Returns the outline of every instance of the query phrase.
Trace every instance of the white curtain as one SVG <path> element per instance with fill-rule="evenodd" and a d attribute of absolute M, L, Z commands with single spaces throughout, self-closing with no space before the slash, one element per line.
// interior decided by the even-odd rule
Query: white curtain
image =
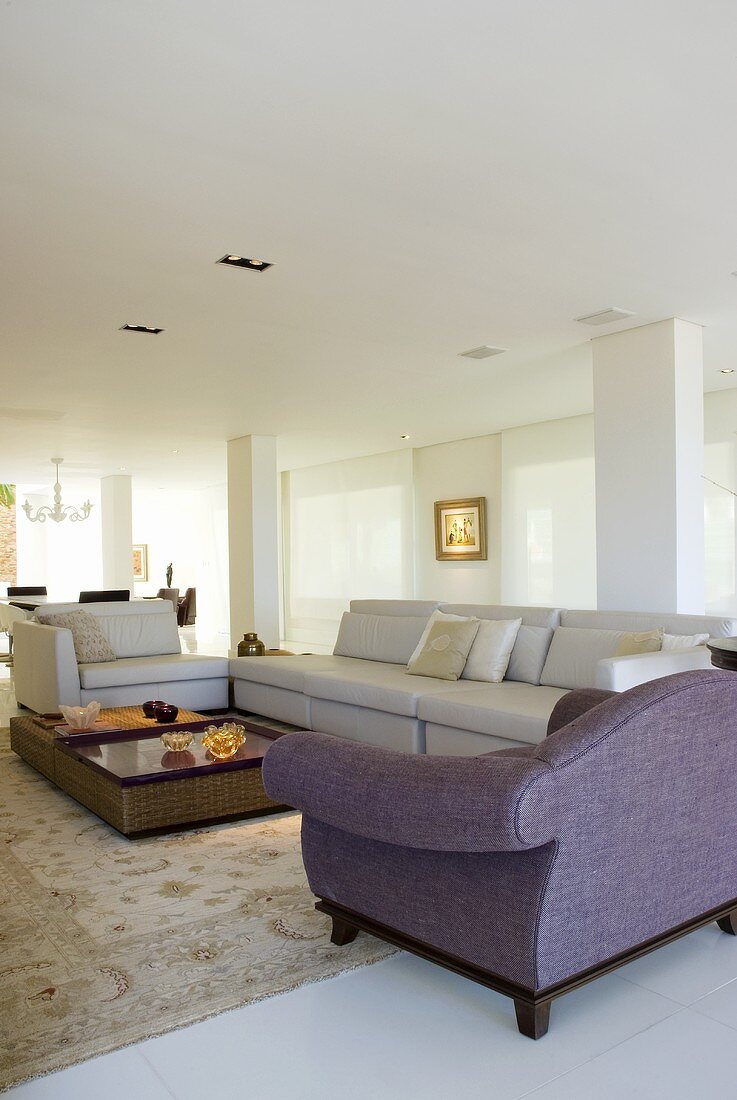
<path fill-rule="evenodd" d="M 291 471 L 283 475 L 282 498 L 284 561 L 285 633 L 287 641 L 329 646 L 334 642 L 341 616 L 352 598 L 413 598 L 413 537 L 412 460 L 411 451 L 400 451 Z"/>
<path fill-rule="evenodd" d="M 593 416 L 579 416 L 507 430 L 502 433 L 502 598 L 505 603 L 549 605 L 571 608 L 594 608 L 596 604 L 596 521 Z"/>

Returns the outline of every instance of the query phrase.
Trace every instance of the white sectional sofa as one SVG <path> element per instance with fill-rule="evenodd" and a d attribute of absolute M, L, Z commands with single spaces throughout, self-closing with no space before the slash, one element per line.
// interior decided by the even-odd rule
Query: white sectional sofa
<path fill-rule="evenodd" d="M 355 600 L 343 618 L 333 655 L 234 658 L 229 664 L 237 707 L 311 729 L 408 752 L 473 756 L 493 749 L 540 742 L 545 736 L 548 718 L 556 702 L 573 688 L 594 686 L 619 690 L 675 672 L 710 666 L 709 653 L 704 645 L 617 658 L 611 656 L 622 633 L 662 628 L 669 634 L 723 637 L 737 634 L 736 619 L 652 613 L 569 611 L 555 608 L 441 604 L 428 601 Z M 522 619 L 505 678 L 500 684 L 461 679 L 453 681 L 408 675 L 405 667 L 431 615 L 437 609 L 448 614 L 497 619 Z"/>
<path fill-rule="evenodd" d="M 14 670 L 16 695 L 18 703 L 38 712 L 55 711 L 59 705 L 85 705 L 93 699 L 105 706 L 121 706 L 139 704 L 147 699 L 158 698 L 188 709 L 218 709 L 228 707 L 228 658 L 182 653 L 175 612 L 167 599 L 124 602 L 46 605 L 37 613 L 44 616 L 82 610 L 94 616 L 116 656 L 116 660 L 78 665 L 70 629 L 38 623 L 34 619 L 17 623 L 14 632 Z"/>

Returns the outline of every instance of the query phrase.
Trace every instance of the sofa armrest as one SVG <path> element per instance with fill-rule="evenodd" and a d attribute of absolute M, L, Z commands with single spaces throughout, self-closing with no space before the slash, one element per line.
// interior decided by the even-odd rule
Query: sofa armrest
<path fill-rule="evenodd" d="M 548 721 L 546 736 L 549 736 L 570 723 L 599 704 L 612 696 L 613 691 L 594 688 L 586 688 L 571 691 L 560 699 L 555 705 Z"/>
<path fill-rule="evenodd" d="M 663 651 L 603 659 L 598 662 L 595 687 L 620 692 L 637 685 L 677 673 L 701 669 L 711 668 L 710 654 L 706 646 L 698 646 L 687 649 Z"/>
<path fill-rule="evenodd" d="M 79 671 L 70 630 L 29 621 L 16 623 L 14 629 L 14 676 L 17 702 L 37 712 L 50 712 L 58 710 L 59 704 L 70 705 L 81 705 Z"/>
<path fill-rule="evenodd" d="M 267 795 L 331 826 L 376 841 L 413 848 L 438 851 L 477 852 L 521 850 L 532 846 L 519 833 L 518 813 L 523 796 L 534 780 L 549 773 L 549 767 L 533 757 L 490 754 L 479 757 L 448 757 L 408 754 L 358 743 L 315 732 L 300 732 L 278 738 L 266 753 L 262 773 Z"/>

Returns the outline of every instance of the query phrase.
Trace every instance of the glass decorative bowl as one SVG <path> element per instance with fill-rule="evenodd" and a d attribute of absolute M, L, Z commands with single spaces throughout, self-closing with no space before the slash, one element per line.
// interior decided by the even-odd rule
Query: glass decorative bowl
<path fill-rule="evenodd" d="M 92 729 L 99 717 L 100 709 L 100 703 L 96 701 L 92 701 L 85 707 L 68 706 L 60 705 L 59 709 L 72 732 L 83 732 Z"/>
<path fill-rule="evenodd" d="M 219 760 L 226 760 L 232 758 L 238 750 L 246 741 L 245 730 L 243 726 L 235 723 L 226 723 L 220 727 L 213 726 L 206 727 L 202 741 L 203 746 L 207 749 L 212 757 Z"/>
<path fill-rule="evenodd" d="M 194 739 L 194 735 L 188 731 L 168 731 L 160 734 L 160 740 L 167 750 L 174 752 L 181 752 L 189 748 Z"/>

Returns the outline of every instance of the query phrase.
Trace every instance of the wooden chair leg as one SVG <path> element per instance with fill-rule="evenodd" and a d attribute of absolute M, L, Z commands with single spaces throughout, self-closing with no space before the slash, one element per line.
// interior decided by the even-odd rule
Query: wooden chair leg
<path fill-rule="evenodd" d="M 331 942 L 336 945 L 343 946 L 348 944 L 354 941 L 358 933 L 359 929 L 339 917 L 333 916 L 332 923 Z"/>
<path fill-rule="evenodd" d="M 720 929 L 724 932 L 737 937 L 737 910 L 733 910 L 732 912 L 721 918 L 717 922 Z"/>
<path fill-rule="evenodd" d="M 530 1002 L 514 999 L 514 1004 L 518 1027 L 520 1033 L 532 1039 L 539 1039 L 548 1032 L 550 1008 L 551 1002 L 549 1001 L 535 1005 Z"/>

